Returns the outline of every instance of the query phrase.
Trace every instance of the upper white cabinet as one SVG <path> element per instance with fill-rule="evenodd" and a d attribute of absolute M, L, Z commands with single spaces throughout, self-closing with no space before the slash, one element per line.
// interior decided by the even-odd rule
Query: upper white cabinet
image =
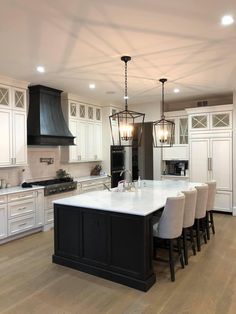
<path fill-rule="evenodd" d="M 69 95 L 66 93 L 62 99 L 62 107 L 65 119 L 67 121 L 70 130 L 75 137 L 75 146 L 65 147 L 61 147 L 61 154 L 62 162 L 85 162 L 98 161 L 102 160 L 102 110 L 100 107 L 84 103 L 77 100 L 71 100 Z"/>
<path fill-rule="evenodd" d="M 213 130 L 211 131 L 218 130 L 227 130 L 232 128 L 232 106 L 230 105 L 225 105 L 223 106 L 201 107 L 190 109 L 186 109 L 189 115 L 189 131 L 191 132 L 208 131 Z"/>
<path fill-rule="evenodd" d="M 0 148 L 1 152 L 0 157 L 0 167 L 13 166 L 19 166 L 27 164 L 27 143 L 26 120 L 26 89 L 28 84 L 24 82 L 17 82 L 14 80 L 9 79 L 0 77 L 0 82 L 5 80 L 7 84 L 0 84 L 0 129 L 1 139 Z"/>
<path fill-rule="evenodd" d="M 163 148 L 162 159 L 165 160 L 188 160 L 189 158 L 188 137 L 188 117 L 185 111 L 175 111 L 171 112 L 166 112 L 165 115 L 166 119 L 175 123 L 173 147 Z"/>

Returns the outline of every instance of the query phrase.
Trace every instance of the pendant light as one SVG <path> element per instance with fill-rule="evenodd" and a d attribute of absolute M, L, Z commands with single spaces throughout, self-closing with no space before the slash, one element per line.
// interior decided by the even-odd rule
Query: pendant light
<path fill-rule="evenodd" d="M 121 59 L 125 64 L 125 93 L 124 97 L 125 101 L 125 110 L 115 113 L 109 116 L 111 132 L 113 145 L 119 146 L 130 147 L 139 146 L 141 145 L 142 131 L 143 130 L 145 114 L 129 110 L 128 108 L 128 104 L 127 81 L 127 63 L 131 60 L 131 56 L 122 56 Z"/>
<path fill-rule="evenodd" d="M 164 147 L 162 148 L 174 146 L 173 145 L 174 137 L 174 130 L 175 126 L 174 122 L 165 119 L 164 110 L 164 85 L 167 81 L 166 77 L 161 79 L 158 81 L 162 83 L 162 104 L 161 119 L 153 123 L 153 146 L 159 148 Z"/>

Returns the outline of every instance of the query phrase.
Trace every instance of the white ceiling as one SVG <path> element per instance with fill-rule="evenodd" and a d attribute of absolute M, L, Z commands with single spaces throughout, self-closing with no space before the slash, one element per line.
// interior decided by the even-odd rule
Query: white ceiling
<path fill-rule="evenodd" d="M 183 97 L 231 92 L 236 86 L 236 24 L 226 27 L 220 26 L 220 19 L 222 15 L 229 13 L 236 16 L 236 0 L 181 0 L 177 1 L 169 0 L 66 0 L 2 0 L 0 10 L 0 74 L 29 81 L 35 84 L 43 84 L 81 95 L 91 99 L 95 99 L 103 105 L 123 103 L 124 65 L 119 58 L 125 54 L 132 56 L 132 60 L 128 65 L 128 80 L 130 103 L 135 104 L 156 102 L 160 95 L 160 85 L 157 80 L 162 77 L 168 77 L 166 88 L 166 99 L 172 99 L 177 97 L 172 91 L 177 86 L 181 91 L 178 97 Z M 37 65 L 44 65 L 47 73 L 41 74 L 37 73 L 35 69 Z M 88 87 L 89 83 L 96 83 L 96 89 L 91 91 Z"/>

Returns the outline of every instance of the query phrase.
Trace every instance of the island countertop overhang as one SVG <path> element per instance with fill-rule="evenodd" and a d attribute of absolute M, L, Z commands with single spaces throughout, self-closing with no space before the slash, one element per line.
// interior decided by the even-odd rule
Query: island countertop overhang
<path fill-rule="evenodd" d="M 146 180 L 142 182 L 142 187 L 134 192 L 124 192 L 106 191 L 108 190 L 91 192 L 54 201 L 53 203 L 56 204 L 83 208 L 87 208 L 133 215 L 146 216 L 164 207 L 168 197 L 175 196 L 180 192 L 184 190 L 188 190 L 201 183 L 188 182 L 182 181 L 156 181 Z"/>

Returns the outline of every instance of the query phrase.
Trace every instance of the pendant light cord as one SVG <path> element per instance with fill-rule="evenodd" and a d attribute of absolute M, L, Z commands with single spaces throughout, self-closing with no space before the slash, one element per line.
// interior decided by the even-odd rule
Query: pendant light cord
<path fill-rule="evenodd" d="M 128 85 L 127 80 L 127 60 L 125 63 L 125 110 L 129 109 L 128 108 L 128 102 L 127 99 L 128 101 L 127 88 L 127 83 Z"/>
<path fill-rule="evenodd" d="M 161 118 L 164 119 L 165 118 L 164 113 L 164 82 L 162 82 L 162 114 Z"/>

